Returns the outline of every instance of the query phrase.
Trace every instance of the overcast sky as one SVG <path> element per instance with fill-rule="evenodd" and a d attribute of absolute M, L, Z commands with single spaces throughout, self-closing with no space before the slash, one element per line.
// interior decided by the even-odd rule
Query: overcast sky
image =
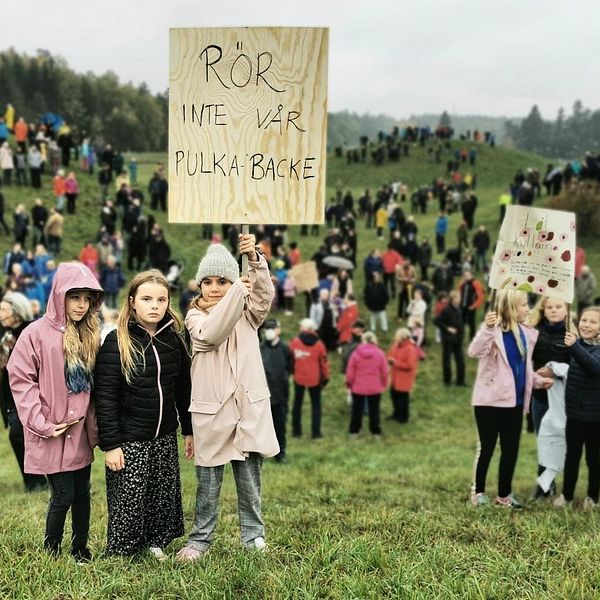
<path fill-rule="evenodd" d="M 587 108 L 597 108 L 600 103 L 600 80 L 598 62 L 600 55 L 600 1 L 584 0 L 568 3 L 563 0 L 372 0 L 368 1 L 290 0 L 104 0 L 95 3 L 84 0 L 7 0 L 2 3 L 0 45 L 33 55 L 38 47 L 63 56 L 76 72 L 115 72 L 122 82 L 147 83 L 152 91 L 164 91 L 168 85 L 168 27 L 279 26 L 326 26 L 330 28 L 328 110 L 384 113 L 399 119 L 424 112 L 524 116 L 536 102 L 545 118 L 554 119 L 561 105 L 570 113 L 573 102 L 579 98 Z"/>

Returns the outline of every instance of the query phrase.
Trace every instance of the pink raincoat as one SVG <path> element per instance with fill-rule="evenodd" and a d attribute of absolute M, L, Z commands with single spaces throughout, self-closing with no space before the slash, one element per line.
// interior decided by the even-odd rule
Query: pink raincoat
<path fill-rule="evenodd" d="M 78 470 L 90 464 L 93 459 L 93 449 L 98 440 L 95 413 L 90 402 L 90 392 L 86 391 L 75 394 L 68 390 L 65 378 L 65 365 L 63 349 L 63 336 L 66 323 L 65 296 L 68 291 L 74 289 L 87 289 L 103 292 L 97 280 L 86 266 L 73 262 L 59 265 L 54 280 L 45 316 L 24 329 L 16 343 L 7 366 L 10 383 L 19 417 L 23 425 L 25 438 L 25 472 L 33 474 L 50 474 Z M 62 436 L 52 437 L 57 424 L 71 421 L 84 416 L 83 421 L 72 426 Z"/>

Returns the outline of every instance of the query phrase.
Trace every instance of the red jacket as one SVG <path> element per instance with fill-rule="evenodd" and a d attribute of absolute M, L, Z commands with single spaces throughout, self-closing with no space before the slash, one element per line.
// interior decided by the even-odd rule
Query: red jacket
<path fill-rule="evenodd" d="M 395 391 L 408 392 L 412 390 L 416 376 L 418 365 L 418 361 L 417 348 L 412 340 L 406 340 L 398 344 L 394 344 L 387 353 L 391 368 L 391 383 L 392 387 Z"/>
<path fill-rule="evenodd" d="M 359 309 L 356 303 L 347 307 L 341 314 L 337 322 L 336 326 L 339 333 L 339 342 L 343 344 L 350 341 L 352 334 L 351 330 L 353 324 L 359 317 Z"/>
<path fill-rule="evenodd" d="M 476 310 L 484 304 L 485 298 L 485 293 L 483 287 L 481 283 L 477 278 L 473 278 L 472 282 L 475 295 L 475 299 L 473 303 L 468 307 L 471 310 Z M 462 298 L 462 290 L 466 282 L 463 281 L 459 284 L 458 289 L 461 293 Z"/>
<path fill-rule="evenodd" d="M 395 250 L 390 249 L 382 254 L 381 258 L 383 265 L 384 273 L 389 274 L 395 273 L 396 267 L 403 264 L 404 260 L 402 256 Z"/>
<path fill-rule="evenodd" d="M 294 381 L 299 385 L 307 387 L 314 387 L 323 383 L 324 380 L 329 380 L 329 366 L 326 349 L 316 333 L 310 332 L 302 332 L 290 342 L 289 346 L 294 358 Z"/>

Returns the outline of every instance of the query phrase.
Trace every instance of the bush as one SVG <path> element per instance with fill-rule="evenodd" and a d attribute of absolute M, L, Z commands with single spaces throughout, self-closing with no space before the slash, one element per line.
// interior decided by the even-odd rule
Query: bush
<path fill-rule="evenodd" d="M 583 181 L 585 182 L 576 183 L 565 189 L 561 195 L 553 197 L 548 201 L 547 206 L 554 209 L 567 211 L 576 213 L 577 219 L 577 230 L 578 236 L 583 237 L 597 236 L 600 229 L 600 183 L 593 181 Z"/>

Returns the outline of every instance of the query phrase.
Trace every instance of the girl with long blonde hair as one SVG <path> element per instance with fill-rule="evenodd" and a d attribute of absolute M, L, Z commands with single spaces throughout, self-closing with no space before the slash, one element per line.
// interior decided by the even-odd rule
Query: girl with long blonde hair
<path fill-rule="evenodd" d="M 93 386 L 93 372 L 99 341 L 99 327 L 95 314 L 102 300 L 102 291 L 96 279 L 89 269 L 78 262 L 60 264 L 54 278 L 45 316 L 31 324 L 19 336 L 7 366 L 16 407 L 25 431 L 25 453 L 24 468 L 26 473 L 46 475 L 51 491 L 47 514 L 44 546 L 52 555 L 59 555 L 67 512 L 72 511 L 72 555 L 79 561 L 89 560 L 92 556 L 87 546 L 90 514 L 90 478 L 93 449 L 97 442 L 97 431 L 93 406 L 90 402 L 90 393 Z"/>
<path fill-rule="evenodd" d="M 183 516 L 177 444 L 177 430 L 180 423 L 184 436 L 184 453 L 187 458 L 194 456 L 190 413 L 190 363 L 188 353 L 180 333 L 182 326 L 180 317 L 172 310 L 169 285 L 161 271 L 151 270 L 138 274 L 131 282 L 117 321 L 117 329 L 108 334 L 98 356 L 95 370 L 96 384 L 95 397 L 101 448 L 105 453 L 108 517 L 107 553 L 118 555 L 134 555 L 146 549 L 159 560 L 165 559 L 164 549 L 172 540 L 183 534 Z"/>
<path fill-rule="evenodd" d="M 512 508 L 522 508 L 521 504 L 512 493 L 512 480 L 517 459 L 524 411 L 528 412 L 532 388 L 551 387 L 553 378 L 543 377 L 533 370 L 531 359 L 538 332 L 526 324 L 529 311 L 527 293 L 520 291 L 502 290 L 497 293 L 495 309 L 487 313 L 483 324 L 469 346 L 468 351 L 469 356 L 480 359 L 472 397 L 472 402 L 479 438 L 475 462 L 475 470 L 471 499 L 472 505 L 481 506 L 490 503 L 485 491 L 487 473 L 499 436 L 501 450 L 497 496 L 495 500 L 495 505 Z"/>

